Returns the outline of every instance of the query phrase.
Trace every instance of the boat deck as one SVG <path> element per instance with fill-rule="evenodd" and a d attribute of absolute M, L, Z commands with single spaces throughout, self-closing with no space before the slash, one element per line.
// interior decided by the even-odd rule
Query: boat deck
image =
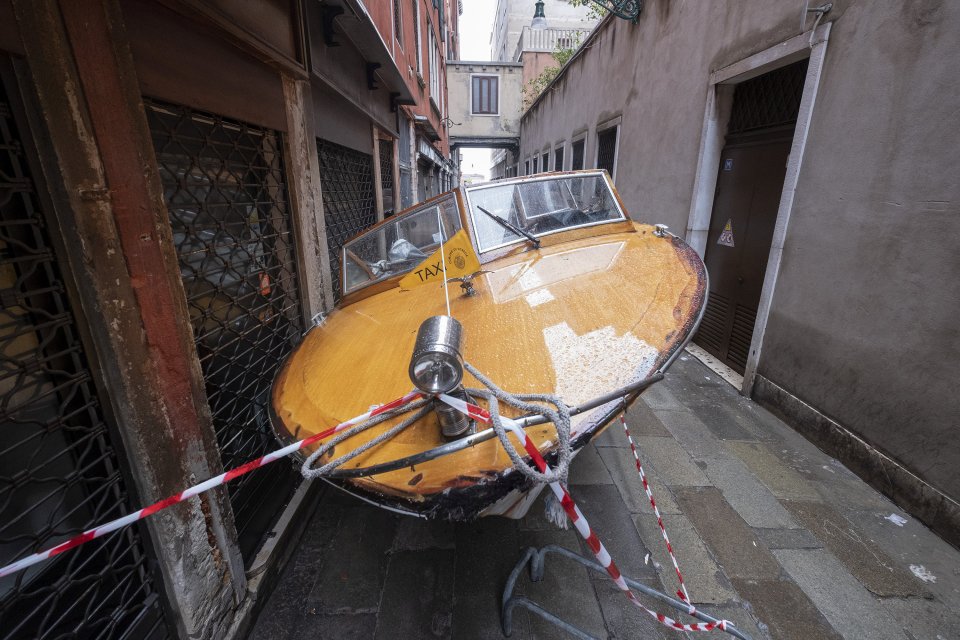
<path fill-rule="evenodd" d="M 731 620 L 755 638 L 949 638 L 960 625 L 960 553 L 758 405 L 745 398 L 689 354 L 682 355 L 664 381 L 649 390 L 627 417 L 694 602 L 708 613 Z M 250 637 L 254 640 L 404 638 L 500 638 L 499 603 L 504 582 L 525 547 L 558 544 L 590 556 L 574 529 L 562 531 L 545 522 L 539 502 L 522 521 L 493 518 L 466 524 L 427 522 L 386 513 L 328 488 Z M 573 461 L 570 492 L 625 574 L 669 594 L 678 587 L 651 510 L 643 493 L 625 437 L 617 423 Z M 642 615 L 603 577 L 554 556 L 548 558 L 545 582 L 532 584 L 523 573 L 517 590 L 597 638 L 680 638 Z M 565 637 L 558 629 L 518 608 L 514 620 L 513 639 Z"/>

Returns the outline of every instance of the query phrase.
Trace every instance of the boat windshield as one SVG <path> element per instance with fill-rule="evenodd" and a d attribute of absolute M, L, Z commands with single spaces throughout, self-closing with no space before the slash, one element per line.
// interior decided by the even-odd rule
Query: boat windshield
<path fill-rule="evenodd" d="M 344 246 L 342 255 L 344 292 L 349 293 L 373 283 L 410 271 L 438 248 L 441 241 L 445 241 L 462 228 L 455 197 L 451 194 L 441 199 L 432 201 L 407 213 L 392 218 L 350 241 Z"/>
<path fill-rule="evenodd" d="M 558 175 L 500 184 L 495 183 L 467 189 L 470 216 L 478 249 L 483 252 L 527 240 L 522 234 L 515 233 L 510 226 L 536 237 L 567 230 L 626 219 L 603 174 L 598 173 Z M 500 218 L 508 224 L 499 224 L 492 216 Z"/>

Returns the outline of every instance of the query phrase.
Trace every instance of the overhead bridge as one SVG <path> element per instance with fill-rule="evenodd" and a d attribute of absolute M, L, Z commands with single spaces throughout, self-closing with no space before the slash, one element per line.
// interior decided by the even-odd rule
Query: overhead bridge
<path fill-rule="evenodd" d="M 448 123 L 451 152 L 461 148 L 480 148 L 505 149 L 517 152 L 519 148 L 520 117 L 522 112 L 523 67 L 521 63 L 491 62 L 450 61 L 447 65 L 448 93 Z"/>

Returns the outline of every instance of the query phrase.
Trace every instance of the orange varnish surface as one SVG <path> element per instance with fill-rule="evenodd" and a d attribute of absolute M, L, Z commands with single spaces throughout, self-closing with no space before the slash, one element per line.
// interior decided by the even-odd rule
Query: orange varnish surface
<path fill-rule="evenodd" d="M 706 283 L 669 238 L 654 237 L 652 226 L 635 224 L 633 232 L 594 236 L 505 257 L 482 265 L 489 273 L 475 279 L 476 297 L 465 297 L 457 285 L 450 285 L 452 315 L 463 324 L 463 357 L 507 391 L 515 393 L 555 393 L 573 406 L 653 373 L 658 356 L 682 342 Z M 413 387 L 406 373 L 418 328 L 426 317 L 445 314 L 444 294 L 439 286 L 423 286 L 409 291 L 389 290 L 333 311 L 322 326 L 311 331 L 291 356 L 275 382 L 273 399 L 275 412 L 294 439 L 307 437 L 402 395 Z M 512 464 L 495 438 L 474 447 L 418 466 L 353 481 L 367 489 L 413 499 L 501 472 Z M 395 460 L 444 443 L 432 413 L 386 444 L 364 454 L 344 465 L 349 468 Z M 379 425 L 341 444 L 334 453 L 335 457 L 389 428 L 395 421 Z M 531 438 L 545 451 L 557 440 L 552 424 L 528 429 Z M 472 376 L 465 374 L 466 387 L 480 386 Z M 586 418 L 576 416 L 573 429 Z"/>

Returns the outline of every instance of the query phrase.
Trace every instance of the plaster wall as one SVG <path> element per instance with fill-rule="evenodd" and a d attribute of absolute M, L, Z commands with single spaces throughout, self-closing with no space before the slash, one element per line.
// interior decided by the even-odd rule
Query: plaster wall
<path fill-rule="evenodd" d="M 955 244 L 960 236 L 960 158 L 955 132 L 960 130 L 960 78 L 955 71 L 956 50 L 960 49 L 960 4 L 931 0 L 903 4 L 846 0 L 837 2 L 825 19 L 833 23 L 762 350 L 757 372 L 823 412 L 953 499 L 960 497 L 960 447 L 955 436 L 960 404 L 953 387 L 960 376 L 960 282 L 960 255 Z M 799 34 L 802 2 L 780 0 L 759 5 L 734 2 L 684 3 L 652 0 L 645 5 L 637 26 L 619 19 L 606 22 L 557 83 L 522 117 L 521 159 L 563 138 L 568 153 L 571 136 L 586 130 L 586 165 L 595 167 L 596 125 L 622 115 L 616 183 L 634 219 L 665 223 L 679 233 L 687 226 L 697 166 L 709 74 Z"/>
<path fill-rule="evenodd" d="M 456 139 L 468 137 L 497 138 L 515 138 L 519 136 L 523 77 L 523 66 L 515 63 L 450 62 L 447 66 L 448 76 L 450 117 L 455 123 L 451 125 L 450 136 Z M 472 75 L 494 75 L 499 77 L 499 115 L 472 115 L 471 110 Z"/>

